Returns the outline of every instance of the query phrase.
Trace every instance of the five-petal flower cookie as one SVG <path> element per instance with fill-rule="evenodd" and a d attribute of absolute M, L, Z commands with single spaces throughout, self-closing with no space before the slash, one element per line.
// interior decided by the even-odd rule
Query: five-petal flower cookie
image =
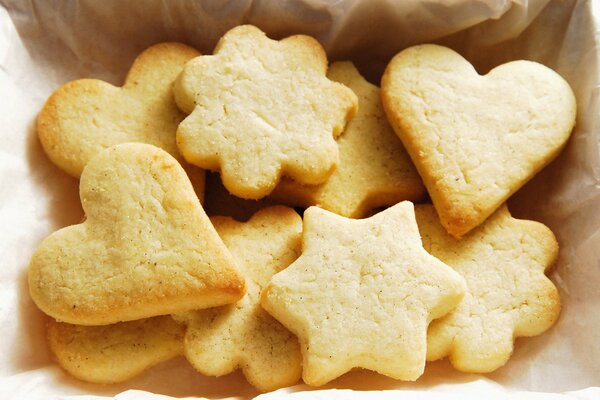
<path fill-rule="evenodd" d="M 315 186 L 303 185 L 288 179 L 283 179 L 271 196 L 292 205 L 306 206 L 315 205 L 343 216 L 354 218 L 364 217 L 373 209 L 407 200 L 416 201 L 424 196 L 425 190 L 422 181 L 404 148 L 385 117 L 378 88 L 364 79 L 351 62 L 339 62 L 331 65 L 328 72 L 328 77 L 349 87 L 357 94 L 359 101 L 358 113 L 348 124 L 343 134 L 337 140 L 340 158 L 337 167 L 325 183 Z"/>
<path fill-rule="evenodd" d="M 219 376 L 229 373 L 240 367 L 250 383 L 260 390 L 267 391 L 295 384 L 301 377 L 301 354 L 297 338 L 277 321 L 262 309 L 259 303 L 260 292 L 274 274 L 285 268 L 299 256 L 301 242 L 302 220 L 293 209 L 279 206 L 262 209 L 244 224 L 225 217 L 212 217 L 211 221 L 236 260 L 247 275 L 247 294 L 236 304 L 187 313 L 179 317 L 189 325 L 185 338 L 185 354 L 190 363 L 204 375 Z"/>
<path fill-rule="evenodd" d="M 87 219 L 81 224 L 61 229 L 45 239 L 33 254 L 28 271 L 29 287 L 32 298 L 41 310 L 55 319 L 74 324 L 89 325 L 101 325 L 227 304 L 237 300 L 244 295 L 244 280 L 238 272 L 234 261 L 204 212 L 183 169 L 173 157 L 155 146 L 138 143 L 128 143 L 114 146 L 101 152 L 88 163 L 80 179 L 80 196 Z"/>
<path fill-rule="evenodd" d="M 256 27 L 247 25 L 233 28 L 221 38 L 212 56 L 199 56 L 188 63 L 174 85 L 175 99 L 182 110 L 190 114 L 180 125 L 177 131 L 177 145 L 188 162 L 206 169 L 220 170 L 225 188 L 238 197 L 256 199 L 266 196 L 275 188 L 283 173 L 304 184 L 320 184 L 328 177 L 337 162 L 338 152 L 335 139 L 355 113 L 357 106 L 357 97 L 349 88 L 326 79 L 327 59 L 324 51 L 315 39 L 302 35 L 291 36 L 280 41 L 271 40 Z"/>
<path fill-rule="evenodd" d="M 565 144 L 575 123 L 576 109 L 575 97 L 567 82 L 554 71 L 538 63 L 527 61 L 514 61 L 498 66 L 484 76 L 479 75 L 470 63 L 450 49 L 435 45 L 418 45 L 405 50 L 396 55 L 388 65 L 382 79 L 382 96 L 383 104 L 391 124 L 402 141 L 421 175 L 444 227 L 455 237 L 460 237 L 481 223 L 526 182 L 557 156 Z"/>
<path fill-rule="evenodd" d="M 425 248 L 433 255 L 454 269 L 463 276 L 467 284 L 465 296 L 456 309 L 444 317 L 432 322 L 428 332 L 427 359 L 434 360 L 448 356 L 454 367 L 465 372 L 490 372 L 505 364 L 512 352 L 514 337 L 539 335 L 553 325 L 560 313 L 560 301 L 557 289 L 544 273 L 555 261 L 558 251 L 558 245 L 552 232 L 540 223 L 512 218 L 506 206 L 502 206 L 480 226 L 458 241 L 448 234 L 441 225 L 434 208 L 429 205 L 420 205 L 415 208 L 417 220 Z"/>
<path fill-rule="evenodd" d="M 52 320 L 48 322 L 47 332 L 48 344 L 59 364 L 72 375 L 84 381 L 98 383 L 112 383 L 119 382 L 132 378 L 153 365 L 160 363 L 183 353 L 183 339 L 185 332 L 185 326 L 175 322 L 170 316 L 160 316 L 151 318 L 102 326 L 85 326 L 68 324 Z"/>
<path fill-rule="evenodd" d="M 453 309 L 463 296 L 466 284 L 459 274 L 425 251 L 420 240 L 412 203 L 402 202 L 368 219 L 352 220 L 315 207 L 306 210 L 304 216 L 303 249 L 301 256 L 285 270 L 275 275 L 262 293 L 261 303 L 265 309 L 299 337 L 303 356 L 303 380 L 310 385 L 322 385 L 355 367 L 366 368 L 397 379 L 415 380 L 423 373 L 425 363 L 427 326 L 432 319 L 441 317 Z"/>

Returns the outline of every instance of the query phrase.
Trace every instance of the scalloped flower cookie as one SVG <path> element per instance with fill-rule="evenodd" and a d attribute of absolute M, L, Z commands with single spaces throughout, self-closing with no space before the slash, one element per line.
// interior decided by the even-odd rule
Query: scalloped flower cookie
<path fill-rule="evenodd" d="M 298 336 L 303 356 L 303 380 L 310 385 L 322 385 L 356 367 L 373 370 L 396 379 L 415 380 L 423 373 L 426 354 L 426 333 L 429 322 L 448 313 L 460 302 L 465 290 L 465 282 L 459 274 L 425 251 L 422 245 L 415 219 L 412 202 L 402 202 L 367 219 L 359 220 L 349 219 L 315 207 L 307 209 L 304 215 L 303 248 L 301 256 L 285 270 L 276 274 L 262 292 L 261 303 L 267 311 Z"/>
<path fill-rule="evenodd" d="M 277 206 L 260 210 L 247 222 L 241 223 L 225 217 L 214 217 L 210 220 L 247 277 L 247 292 L 243 299 L 232 305 L 187 313 L 177 318 L 188 324 L 185 340 L 185 356 L 200 373 L 211 376 L 221 376 L 241 368 L 248 381 L 259 390 L 268 391 L 295 384 L 301 377 L 301 355 L 298 339 L 260 306 L 260 292 L 274 274 L 284 269 L 298 257 L 301 245 L 302 219 L 292 208 Z"/>
<path fill-rule="evenodd" d="M 339 162 L 336 168 L 326 182 L 320 185 L 303 185 L 288 179 L 283 179 L 271 196 L 286 203 L 301 206 L 315 205 L 343 216 L 354 218 L 363 218 L 374 208 L 395 204 L 404 200 L 417 201 L 426 194 L 422 181 L 398 137 L 389 124 L 384 113 L 378 88 L 365 80 L 351 62 L 338 62 L 331 65 L 328 72 L 328 78 L 346 85 L 357 94 L 359 101 L 358 113 L 348 124 L 343 134 L 337 140 L 339 151 Z"/>
<path fill-rule="evenodd" d="M 262 198 L 271 192 L 284 174 L 303 184 L 319 184 L 325 181 L 338 161 L 338 150 L 335 140 L 355 113 L 357 108 L 357 97 L 350 89 L 339 83 L 330 81 L 326 76 L 327 62 L 326 54 L 318 42 L 309 36 L 297 35 L 278 41 L 270 39 L 255 26 L 246 25 L 233 28 L 222 37 L 211 56 L 201 56 L 189 61 L 174 85 L 175 99 L 180 108 L 189 115 L 180 125 L 177 131 L 177 145 L 187 161 L 203 168 L 220 171 L 224 185 L 235 196 L 251 199 Z"/>
<path fill-rule="evenodd" d="M 481 373 L 493 371 L 506 363 L 513 351 L 513 342 L 516 337 L 540 335 L 554 324 L 560 312 L 560 301 L 557 289 L 545 274 L 557 258 L 558 244 L 552 232 L 541 223 L 513 218 L 504 204 L 481 225 L 459 240 L 448 234 L 441 225 L 435 210 L 432 205 L 418 205 L 415 210 L 418 224 L 426 250 L 454 269 L 465 278 L 467 289 L 465 296 L 456 308 L 446 316 L 432 322 L 428 332 L 427 360 L 435 360 L 448 356 L 453 366 L 461 371 Z"/>
<path fill-rule="evenodd" d="M 542 168 L 555 158 L 565 145 L 575 123 L 576 101 L 569 84 L 557 73 L 543 65 L 529 61 L 514 61 L 498 66 L 482 77 L 470 63 L 453 50 L 437 45 L 426 44 L 409 48 L 396 55 L 387 66 L 381 84 L 383 105 L 391 124 L 404 144 L 422 178 L 445 229 L 455 237 L 461 237 L 481 223 Z"/>
<path fill-rule="evenodd" d="M 101 152 L 88 163 L 80 179 L 80 195 L 86 219 L 83 223 L 61 229 L 43 240 L 34 253 L 30 262 L 28 276 L 30 294 L 40 309 L 57 320 L 79 325 L 102 325 L 232 303 L 243 296 L 245 289 L 244 279 L 239 273 L 234 261 L 204 212 L 184 171 L 176 160 L 166 152 L 154 146 L 140 143 L 128 143 L 114 146 Z"/>

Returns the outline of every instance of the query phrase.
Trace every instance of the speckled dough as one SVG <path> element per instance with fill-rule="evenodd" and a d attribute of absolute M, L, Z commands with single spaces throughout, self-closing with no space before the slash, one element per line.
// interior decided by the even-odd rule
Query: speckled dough
<path fill-rule="evenodd" d="M 194 49 L 179 43 L 160 43 L 149 48 L 139 55 L 134 62 L 122 87 L 116 87 L 103 81 L 94 79 L 83 79 L 67 83 L 54 92 L 47 101 L 37 119 L 37 132 L 45 152 L 54 163 L 66 172 L 75 177 L 79 177 L 88 161 L 100 151 L 116 144 L 128 142 L 138 142 L 152 144 L 165 150 L 175 157 L 181 160 L 175 141 L 176 128 L 185 116 L 176 106 L 172 92 L 173 82 L 182 69 L 186 62 L 200 54 Z M 199 194 L 203 193 L 204 173 L 196 167 L 184 166 Z"/>
<path fill-rule="evenodd" d="M 182 110 L 190 114 L 180 125 L 177 131 L 177 145 L 188 162 L 206 169 L 220 170 L 224 186 L 233 194 L 241 198 L 257 199 L 267 195 L 274 189 L 283 173 L 304 184 L 321 184 L 329 176 L 338 159 L 338 151 L 334 138 L 338 136 L 357 109 L 357 97 L 351 90 L 326 78 L 327 60 L 323 49 L 315 39 L 302 35 L 292 36 L 280 41 L 271 40 L 256 27 L 247 25 L 233 28 L 221 38 L 212 56 L 199 56 L 187 64 L 174 86 L 175 99 Z"/>
<path fill-rule="evenodd" d="M 80 196 L 87 219 L 81 224 L 61 229 L 44 240 L 33 254 L 29 268 L 29 287 L 32 298 L 41 310 L 56 319 L 73 324 L 90 325 L 101 325 L 227 304 L 237 300 L 244 295 L 244 279 L 238 273 L 234 261 L 205 214 L 184 171 L 174 158 L 164 151 L 152 145 L 129 143 L 114 146 L 101 152 L 88 163 L 80 179 Z"/>
<path fill-rule="evenodd" d="M 481 223 L 509 197 L 557 155 L 565 144 L 575 123 L 576 109 L 575 97 L 567 82 L 556 73 L 543 65 L 528 61 L 514 61 L 498 66 L 484 76 L 480 76 L 466 60 L 450 49 L 435 45 L 419 45 L 405 50 L 394 57 L 387 67 L 382 80 L 382 99 L 389 120 L 406 147 L 428 190 L 443 226 L 455 237 L 460 237 Z"/>
<path fill-rule="evenodd" d="M 544 273 L 554 262 L 558 253 L 558 245 L 552 232 L 540 223 L 512 218 L 506 206 L 502 206 L 480 226 L 459 240 L 449 235 L 440 224 L 434 208 L 429 205 L 416 206 L 417 221 L 426 250 L 454 269 L 464 277 L 467 284 L 467 293 L 457 308 L 444 317 L 432 322 L 428 330 L 427 360 L 434 360 L 448 356 L 454 367 L 462 371 L 480 373 L 493 371 L 506 363 L 512 353 L 514 337 L 539 335 L 553 325 L 560 313 L 560 301 L 557 289 Z"/>
<path fill-rule="evenodd" d="M 225 217 L 212 217 L 212 222 L 234 257 L 247 275 L 247 295 L 235 304 L 212 309 L 188 313 L 180 317 L 189 325 L 185 339 L 185 353 L 191 364 L 203 374 L 211 376 L 221 376 L 240 368 L 250 383 L 260 390 L 267 391 L 295 384 L 301 377 L 301 354 L 297 338 L 261 308 L 259 302 L 260 292 L 274 274 L 285 268 L 299 256 L 301 243 L 302 219 L 293 209 L 279 206 L 261 210 L 246 223 L 241 223 Z"/>
<path fill-rule="evenodd" d="M 176 323 L 169 315 L 102 326 L 82 326 L 63 323 L 52 320 L 48 322 L 47 331 L 48 343 L 58 363 L 68 372 L 77 378 L 88 382 L 109 384 L 124 381 L 135 376 L 154 365 L 179 355 L 183 353 L 183 339 L 186 326 Z"/>
<path fill-rule="evenodd" d="M 354 218 L 363 218 L 374 208 L 395 204 L 404 200 L 416 201 L 424 196 L 425 190 L 422 181 L 403 146 L 386 119 L 381 103 L 379 89 L 365 80 L 351 62 L 339 62 L 331 65 L 328 72 L 328 78 L 346 85 L 355 92 L 359 100 L 358 114 L 349 122 L 343 134 L 337 140 L 340 158 L 336 168 L 324 184 L 315 186 L 302 185 L 288 179 L 283 180 L 271 196 L 288 204 L 302 206 L 315 205 L 343 216 Z"/>
<path fill-rule="evenodd" d="M 265 309 L 299 337 L 303 356 L 303 380 L 310 385 L 323 385 L 355 367 L 366 368 L 397 379 L 415 380 L 423 373 L 425 363 L 427 326 L 432 319 L 441 317 L 453 309 L 463 296 L 466 284 L 460 275 L 424 250 L 418 232 L 412 202 L 402 202 L 370 218 L 361 220 L 348 219 L 315 207 L 308 208 L 304 213 L 303 251 L 301 256 L 285 270 L 275 275 L 262 293 L 261 303 Z"/>

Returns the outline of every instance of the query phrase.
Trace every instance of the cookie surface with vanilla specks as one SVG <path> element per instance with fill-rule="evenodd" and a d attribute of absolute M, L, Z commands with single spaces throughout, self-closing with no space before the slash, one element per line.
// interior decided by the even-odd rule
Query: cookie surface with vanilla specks
<path fill-rule="evenodd" d="M 242 297 L 245 289 L 244 280 L 238 271 L 234 261 L 204 212 L 184 171 L 176 160 L 163 150 L 151 145 L 136 143 L 128 143 L 114 146 L 101 152 L 88 163 L 80 179 L 80 198 L 87 218 L 83 223 L 61 229 L 43 240 L 34 253 L 30 262 L 28 274 L 29 288 L 32 298 L 40 309 L 57 320 L 80 325 L 103 325 L 232 303 Z"/>
<path fill-rule="evenodd" d="M 445 316 L 432 322 L 428 331 L 427 360 L 435 360 L 448 356 L 453 366 L 461 371 L 479 373 L 490 372 L 504 365 L 512 354 L 514 338 L 521 336 L 533 336 L 541 334 L 552 326 L 560 314 L 560 301 L 557 289 L 545 274 L 557 258 L 558 245 L 552 232 L 541 223 L 513 218 L 504 204 L 481 225 L 459 240 L 449 235 L 441 225 L 432 205 L 417 205 L 416 210 L 417 221 L 426 250 L 454 269 L 463 276 L 467 284 L 465 296 L 456 309 Z"/>
<path fill-rule="evenodd" d="M 529 61 L 514 61 L 498 66 L 482 77 L 471 64 L 451 49 L 435 45 L 420 45 L 406 49 L 395 56 L 388 65 L 382 78 L 382 98 L 384 107 L 391 124 L 404 144 L 422 178 L 445 229 L 455 237 L 460 237 L 481 223 L 525 183 L 557 156 L 569 137 L 575 122 L 576 106 L 574 94 L 566 81 L 554 71 L 540 64 Z"/>
<path fill-rule="evenodd" d="M 459 274 L 425 251 L 420 240 L 412 203 L 402 202 L 370 218 L 361 220 L 348 219 L 313 206 L 305 211 L 302 254 L 291 266 L 275 275 L 262 292 L 261 303 L 266 310 L 299 337 L 303 358 L 303 381 L 314 386 L 322 385 L 357 367 L 373 370 L 396 379 L 415 380 L 423 373 L 426 353 L 426 333 L 429 322 L 446 314 L 458 304 L 464 294 L 465 282 Z"/>
<path fill-rule="evenodd" d="M 270 196 L 289 204 L 303 207 L 314 205 L 343 216 L 354 218 L 363 218 L 373 209 L 406 200 L 417 201 L 426 194 L 422 181 L 403 146 L 386 119 L 381 103 L 379 89 L 365 80 L 351 62 L 338 62 L 331 65 L 328 72 L 328 78 L 346 85 L 357 94 L 359 101 L 358 113 L 348 124 L 343 134 L 337 140 L 340 158 L 336 168 L 324 184 L 311 186 L 303 185 L 289 179 L 283 180 Z"/>
<path fill-rule="evenodd" d="M 154 365 L 183 354 L 183 340 L 185 332 L 185 326 L 175 322 L 169 315 L 102 326 L 87 326 L 75 325 L 49 320 L 47 327 L 47 337 L 49 346 L 59 364 L 74 377 L 88 382 L 109 384 L 124 381 L 133 377 Z"/>
<path fill-rule="evenodd" d="M 316 39 L 299 34 L 279 41 L 272 40 L 256 27 L 247 25 L 234 28 L 225 34 L 218 43 L 212 56 L 201 56 L 189 61 L 174 85 L 175 99 L 180 108 L 189 115 L 180 125 L 177 131 L 177 145 L 188 162 L 206 169 L 220 170 L 223 183 L 230 193 L 242 198 L 257 199 L 269 195 L 284 174 L 304 184 L 319 184 L 325 181 L 338 161 L 338 152 L 335 140 L 355 113 L 357 106 L 357 97 L 349 88 L 326 79 L 327 59 L 324 51 Z"/>
<path fill-rule="evenodd" d="M 187 313 L 177 317 L 188 325 L 185 341 L 185 355 L 190 362 L 202 375 L 221 376 L 241 368 L 248 381 L 259 390 L 268 391 L 295 384 L 301 377 L 301 354 L 297 338 L 282 325 L 260 307 L 260 290 L 269 282 L 272 275 L 284 269 L 299 256 L 301 244 L 302 220 L 294 210 L 286 207 L 277 206 L 263 209 L 255 214 L 248 222 L 241 223 L 225 217 L 210 218 L 217 231 L 247 277 L 247 292 L 243 299 L 231 305 Z"/>
<path fill-rule="evenodd" d="M 82 79 L 67 83 L 54 92 L 46 102 L 37 119 L 37 132 L 45 152 L 54 163 L 66 172 L 78 178 L 89 160 L 102 150 L 117 144 L 129 142 L 147 143 L 160 147 L 178 159 L 182 160 L 176 145 L 175 136 L 176 129 L 185 116 L 178 108 L 175 103 L 172 91 L 173 82 L 189 60 L 201 54 L 194 49 L 179 43 L 160 43 L 147 49 L 136 58 L 122 87 L 116 87 L 104 81 L 93 79 Z"/>

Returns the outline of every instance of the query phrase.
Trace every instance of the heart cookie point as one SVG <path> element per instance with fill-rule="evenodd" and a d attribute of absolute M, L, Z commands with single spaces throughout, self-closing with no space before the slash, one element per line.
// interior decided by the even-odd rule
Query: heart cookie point
<path fill-rule="evenodd" d="M 575 123 L 576 109 L 575 97 L 567 82 L 555 72 L 540 64 L 529 61 L 516 61 L 498 66 L 484 76 L 479 75 L 471 65 L 455 51 L 436 45 L 422 45 L 409 48 L 396 55 L 388 65 L 382 79 L 382 99 L 386 113 L 394 129 L 404 144 L 425 184 L 444 227 L 455 237 L 460 237 L 479 225 L 516 191 L 558 155 L 568 139 Z"/>
<path fill-rule="evenodd" d="M 81 224 L 59 230 L 44 240 L 33 255 L 29 269 L 29 284 L 32 298 L 43 311 L 61 321 L 84 325 L 99 325 L 215 306 L 233 302 L 243 296 L 245 289 L 244 279 L 239 274 L 232 258 L 205 214 L 184 171 L 174 158 L 164 151 L 154 146 L 136 143 L 129 143 L 115 146 L 103 151 L 86 166 L 80 180 L 80 195 L 87 220 Z"/>

